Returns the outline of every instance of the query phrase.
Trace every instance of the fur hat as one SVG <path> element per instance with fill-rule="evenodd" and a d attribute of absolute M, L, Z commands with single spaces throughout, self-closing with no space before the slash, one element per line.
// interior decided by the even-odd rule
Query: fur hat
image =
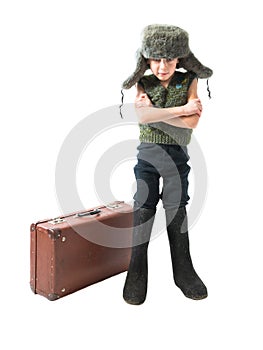
<path fill-rule="evenodd" d="M 163 25 L 155 24 L 149 25 L 142 30 L 142 42 L 141 47 L 137 52 L 137 65 L 133 74 L 123 82 L 122 88 L 128 89 L 138 82 L 148 68 L 147 59 L 151 58 L 158 59 L 164 58 L 169 59 L 179 58 L 178 68 L 182 68 L 195 73 L 200 78 L 209 78 L 213 73 L 211 69 L 205 66 L 194 56 L 189 47 L 188 42 L 188 33 L 184 30 L 178 27 L 171 25 Z"/>

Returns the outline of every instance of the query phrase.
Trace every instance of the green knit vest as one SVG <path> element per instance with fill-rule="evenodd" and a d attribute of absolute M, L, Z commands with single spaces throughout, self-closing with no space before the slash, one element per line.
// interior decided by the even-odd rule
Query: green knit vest
<path fill-rule="evenodd" d="M 193 72 L 184 72 L 175 71 L 175 72 L 167 88 L 162 86 L 159 79 L 156 76 L 152 75 L 145 76 L 140 79 L 139 83 L 149 97 L 153 105 L 158 108 L 166 108 L 170 107 L 181 106 L 187 103 L 187 96 L 189 87 L 191 83 L 196 76 Z M 163 122 L 156 122 L 158 123 L 139 124 L 140 130 L 140 138 L 139 136 L 140 142 L 166 144 L 177 144 L 183 146 L 188 145 L 191 139 L 192 129 L 175 127 Z"/>

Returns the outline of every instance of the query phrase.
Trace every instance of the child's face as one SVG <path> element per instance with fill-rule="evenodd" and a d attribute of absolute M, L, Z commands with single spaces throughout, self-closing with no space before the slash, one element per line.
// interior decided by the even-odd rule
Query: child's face
<path fill-rule="evenodd" d="M 178 58 L 172 59 L 167 59 L 164 58 L 160 59 L 148 59 L 148 63 L 152 72 L 160 81 L 165 82 L 169 81 L 173 75 L 175 71 L 177 63 L 178 63 Z"/>

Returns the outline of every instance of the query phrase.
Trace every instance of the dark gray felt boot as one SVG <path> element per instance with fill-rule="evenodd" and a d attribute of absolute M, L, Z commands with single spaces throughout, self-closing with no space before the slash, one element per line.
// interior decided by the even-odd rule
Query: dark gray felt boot
<path fill-rule="evenodd" d="M 148 266 L 147 251 L 154 219 L 155 210 L 151 209 L 140 208 L 134 211 L 133 245 L 132 249 L 131 258 L 123 291 L 123 297 L 126 302 L 130 304 L 136 305 L 140 305 L 145 301 L 147 292 L 148 276 Z"/>
<path fill-rule="evenodd" d="M 167 229 L 170 246 L 173 269 L 174 280 L 176 285 L 180 288 L 186 297 L 196 300 L 207 298 L 207 291 L 206 287 L 195 271 L 191 259 L 189 247 L 189 241 L 187 221 L 187 215 L 185 207 L 183 207 L 176 210 L 166 210 Z"/>

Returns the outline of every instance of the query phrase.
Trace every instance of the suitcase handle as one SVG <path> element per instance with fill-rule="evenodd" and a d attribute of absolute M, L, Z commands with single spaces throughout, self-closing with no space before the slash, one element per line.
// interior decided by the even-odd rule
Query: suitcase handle
<path fill-rule="evenodd" d="M 99 209 L 93 209 L 95 210 L 91 210 L 86 212 L 77 213 L 76 216 L 79 217 L 94 215 L 96 215 L 100 213 L 102 211 Z"/>

